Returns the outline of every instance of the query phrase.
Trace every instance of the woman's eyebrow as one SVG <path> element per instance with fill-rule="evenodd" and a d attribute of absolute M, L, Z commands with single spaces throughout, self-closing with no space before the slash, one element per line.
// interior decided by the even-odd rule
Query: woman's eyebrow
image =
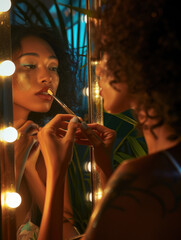
<path fill-rule="evenodd" d="M 58 58 L 54 55 L 51 56 L 47 58 L 51 59 L 55 59 L 58 60 Z"/>
<path fill-rule="evenodd" d="M 40 57 L 39 54 L 32 52 L 27 52 L 29 53 L 24 53 L 19 56 L 18 58 L 20 58 L 24 56 L 33 56 Z M 47 58 L 51 59 L 59 59 L 54 55 L 52 55 Z"/>
<path fill-rule="evenodd" d="M 18 58 L 20 58 L 24 56 L 30 56 L 28 55 L 39 57 L 39 55 L 38 54 L 33 52 L 28 52 L 30 53 L 25 53 L 21 54 Z"/>

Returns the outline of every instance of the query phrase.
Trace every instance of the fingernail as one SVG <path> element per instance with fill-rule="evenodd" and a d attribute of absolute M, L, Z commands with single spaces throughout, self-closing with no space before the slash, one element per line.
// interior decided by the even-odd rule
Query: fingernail
<path fill-rule="evenodd" d="M 76 123 L 80 122 L 78 121 L 80 120 L 76 117 L 74 117 L 69 121 Z"/>
<path fill-rule="evenodd" d="M 83 122 L 81 123 L 82 129 L 87 130 L 89 128 L 87 124 L 85 123 L 87 122 Z"/>

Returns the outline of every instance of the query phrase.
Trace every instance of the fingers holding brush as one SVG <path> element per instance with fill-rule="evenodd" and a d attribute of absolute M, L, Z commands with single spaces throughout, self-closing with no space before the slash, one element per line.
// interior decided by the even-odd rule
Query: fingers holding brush
<path fill-rule="evenodd" d="M 53 174 L 58 177 L 60 173 L 65 173 L 67 169 L 67 167 L 72 158 L 73 150 L 73 146 L 75 135 L 76 130 L 79 124 L 78 121 L 77 117 L 73 117 L 72 115 L 64 114 L 58 114 L 40 130 L 38 134 L 38 138 L 43 155 L 45 160 L 45 164 L 47 169 L 47 173 Z M 67 130 L 61 128 L 64 127 L 66 126 Z M 60 132 L 64 135 L 65 136 L 60 136 Z M 69 120 L 69 123 L 65 124 L 66 120 L 68 122 Z"/>
<path fill-rule="evenodd" d="M 103 185 L 106 183 L 112 173 L 112 163 L 111 158 L 112 160 L 113 145 L 116 137 L 116 133 L 115 131 L 97 123 L 87 124 L 83 123 L 81 123 L 81 131 L 77 132 L 77 136 L 76 137 L 78 142 L 85 145 L 92 145 L 94 148 L 94 154 L 95 160 L 97 164 L 99 167 L 97 169 L 101 175 Z"/>
<path fill-rule="evenodd" d="M 56 132 L 57 136 L 62 137 L 64 137 L 66 135 L 69 123 L 71 120 L 71 119 L 75 117 L 75 115 L 69 114 L 61 114 L 59 115 L 61 118 L 61 122 L 60 120 L 59 125 L 56 129 Z"/>
<path fill-rule="evenodd" d="M 95 148 L 100 147 L 106 147 L 106 148 L 111 146 L 111 148 L 113 144 L 116 136 L 116 132 L 115 131 L 104 126 L 96 123 L 87 124 L 84 122 L 82 122 L 81 125 L 81 129 L 78 130 L 76 134 L 77 143 L 85 145 L 91 145 L 95 147 Z"/>

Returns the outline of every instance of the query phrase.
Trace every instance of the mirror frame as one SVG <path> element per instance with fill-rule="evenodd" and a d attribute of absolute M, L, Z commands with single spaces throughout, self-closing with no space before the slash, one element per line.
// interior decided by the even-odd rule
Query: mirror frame
<path fill-rule="evenodd" d="M 13 208 L 9 208 L 3 201 L 5 198 L 7 192 L 11 191 L 15 192 L 15 185 L 14 162 L 14 147 L 13 143 L 7 143 L 0 140 L 0 154 L 1 158 L 0 165 L 0 181 L 1 203 L 1 240 L 7 240 L 16 239 L 16 230 L 15 211 Z M 12 81 L 11 77 L 0 76 L 0 130 L 13 125 L 13 119 L 12 96 Z M 11 60 L 12 56 L 11 51 L 11 31 L 10 16 L 10 12 L 8 11 L 6 12 L 0 12 L 0 44 L 1 48 L 0 53 L 0 62 L 7 60 Z"/>

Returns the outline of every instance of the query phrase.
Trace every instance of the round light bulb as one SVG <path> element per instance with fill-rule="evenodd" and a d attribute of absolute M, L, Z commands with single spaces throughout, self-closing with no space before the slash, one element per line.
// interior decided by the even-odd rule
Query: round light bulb
<path fill-rule="evenodd" d="M 85 171 L 90 172 L 91 172 L 91 162 L 86 162 L 84 166 Z"/>
<path fill-rule="evenodd" d="M 13 62 L 9 60 L 6 60 L 0 63 L 0 75 L 3 76 L 11 76 L 15 71 L 15 66 Z"/>
<path fill-rule="evenodd" d="M 83 88 L 82 92 L 84 96 L 89 96 L 89 88 L 87 87 L 88 88 Z"/>
<path fill-rule="evenodd" d="M 87 23 L 87 15 L 82 15 L 81 17 L 81 21 Z"/>
<path fill-rule="evenodd" d="M 8 127 L 0 131 L 0 140 L 3 141 L 11 143 L 15 141 L 18 137 L 18 133 L 16 129 L 12 127 Z"/>
<path fill-rule="evenodd" d="M 9 0 L 1 0 L 0 8 L 0 12 L 7 12 L 11 7 L 11 1 Z"/>
<path fill-rule="evenodd" d="M 86 196 L 86 200 L 90 202 L 92 202 L 92 193 L 90 192 L 91 193 L 87 193 Z"/>
<path fill-rule="evenodd" d="M 18 193 L 14 192 L 8 192 L 6 193 L 6 197 L 5 201 L 7 206 L 11 208 L 17 208 L 21 203 L 21 197 Z"/>

